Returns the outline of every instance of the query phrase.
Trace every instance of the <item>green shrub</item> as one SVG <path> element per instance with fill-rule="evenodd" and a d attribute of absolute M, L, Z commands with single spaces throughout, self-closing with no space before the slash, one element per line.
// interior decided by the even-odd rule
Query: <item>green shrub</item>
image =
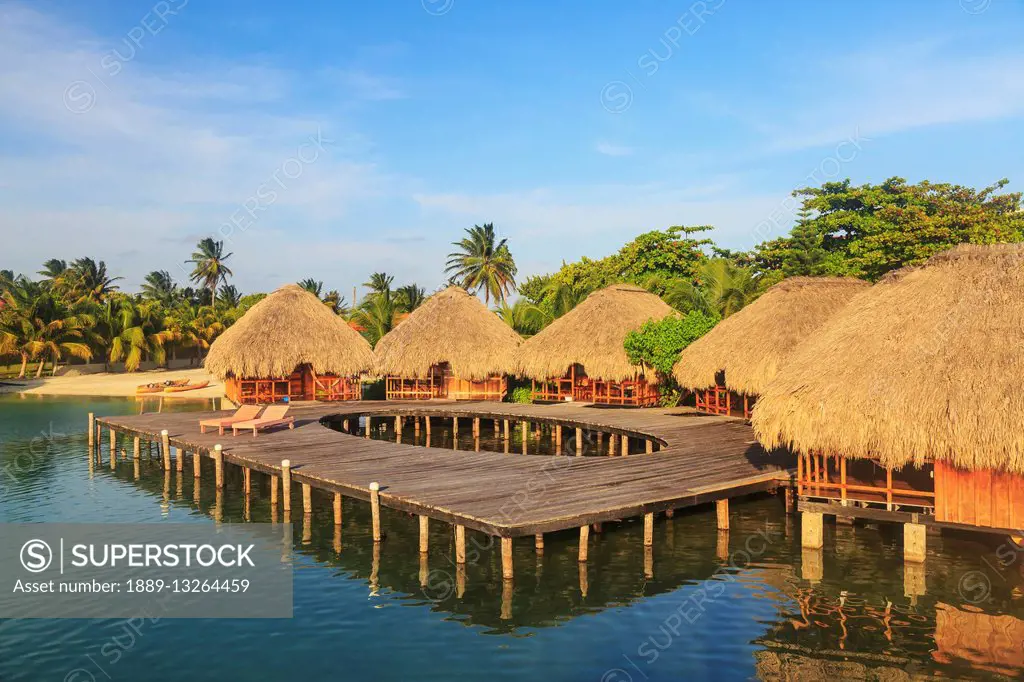
<path fill-rule="evenodd" d="M 532 389 L 528 386 L 518 386 L 513 389 L 509 395 L 509 402 L 523 404 L 527 404 L 532 403 Z"/>
<path fill-rule="evenodd" d="M 626 336 L 624 347 L 632 363 L 652 368 L 665 377 L 670 376 L 674 365 L 677 361 L 682 350 L 709 331 L 721 319 L 716 315 L 694 310 L 683 316 L 672 315 L 658 321 L 650 320 L 643 324 L 639 330 L 632 331 Z"/>

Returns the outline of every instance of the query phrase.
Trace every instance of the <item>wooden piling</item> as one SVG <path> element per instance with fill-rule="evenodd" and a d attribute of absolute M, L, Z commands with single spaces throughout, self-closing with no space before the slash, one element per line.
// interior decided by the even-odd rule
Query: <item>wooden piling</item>
<path fill-rule="evenodd" d="M 251 478 L 252 470 L 247 467 L 243 467 L 243 486 L 244 494 L 247 498 L 251 496 Z M 195 454 L 198 455 L 198 452 Z"/>
<path fill-rule="evenodd" d="M 176 448 L 176 452 L 175 467 L 177 472 L 182 472 L 184 468 L 184 458 L 187 453 L 184 448 Z"/>
<path fill-rule="evenodd" d="M 109 430 L 110 448 L 111 468 L 113 468 L 114 464 L 113 460 L 116 459 L 116 446 L 117 438 L 115 430 L 111 427 Z"/>
<path fill-rule="evenodd" d="M 335 492 L 333 501 L 334 523 L 335 526 L 340 526 L 342 523 L 342 496 L 340 492 Z"/>
<path fill-rule="evenodd" d="M 274 474 L 270 474 L 271 494 L 271 506 L 276 509 L 278 504 L 279 492 L 280 478 Z"/>
<path fill-rule="evenodd" d="M 560 455 L 562 451 L 562 425 L 555 425 L 554 435 L 556 447 L 556 454 Z"/>
<path fill-rule="evenodd" d="M 535 535 L 535 550 L 540 553 L 542 553 L 544 549 L 544 535 L 541 533 Z"/>
<path fill-rule="evenodd" d="M 215 465 L 215 485 L 218 490 L 224 488 L 224 464 L 222 446 L 219 444 L 214 444 L 213 457 Z"/>
<path fill-rule="evenodd" d="M 578 427 L 575 429 L 576 449 L 576 456 L 582 456 L 584 452 L 583 429 Z"/>
<path fill-rule="evenodd" d="M 454 526 L 455 532 L 455 548 L 456 564 L 462 565 L 466 564 L 465 527 L 457 524 Z"/>
<path fill-rule="evenodd" d="M 729 499 L 716 500 L 717 526 L 719 530 L 729 530 Z"/>
<path fill-rule="evenodd" d="M 428 438 L 428 444 L 431 433 L 431 420 L 430 416 L 425 416 L 424 421 L 426 434 Z"/>
<path fill-rule="evenodd" d="M 621 456 L 626 457 L 629 453 L 629 437 L 625 435 L 621 435 Z"/>
<path fill-rule="evenodd" d="M 452 417 L 452 432 L 453 442 L 456 443 L 456 449 L 457 447 L 458 436 L 459 426 L 459 417 Z"/>
<path fill-rule="evenodd" d="M 429 518 L 425 515 L 419 515 L 419 552 L 422 554 L 427 554 L 429 547 Z"/>
<path fill-rule="evenodd" d="M 527 456 L 528 452 L 528 440 L 529 422 L 523 421 L 521 426 L 522 436 L 522 454 Z"/>
<path fill-rule="evenodd" d="M 192 460 L 193 466 L 193 474 L 195 479 L 201 479 L 201 459 L 202 459 L 200 451 L 198 449 L 193 452 L 193 456 Z"/>
<path fill-rule="evenodd" d="M 96 441 L 96 436 L 95 432 L 96 428 L 95 414 L 91 412 L 88 415 L 88 440 L 89 456 L 92 457 Z"/>
<path fill-rule="evenodd" d="M 141 456 L 141 441 L 140 437 L 135 437 L 133 440 L 133 460 L 139 460 Z"/>
<path fill-rule="evenodd" d="M 801 533 L 802 537 L 801 542 L 803 548 L 808 549 L 819 549 L 823 547 L 823 514 L 815 512 L 802 512 L 801 517 Z"/>
<path fill-rule="evenodd" d="M 513 546 L 511 537 L 501 537 L 501 544 L 502 566 L 502 576 L 504 581 L 509 581 L 513 580 L 513 559 L 512 550 Z"/>
<path fill-rule="evenodd" d="M 503 437 L 506 442 L 510 439 L 510 420 L 506 419 L 503 422 Z"/>
<path fill-rule="evenodd" d="M 291 466 L 289 458 L 281 461 L 282 472 L 281 476 L 282 482 L 282 489 L 283 509 L 286 514 L 291 511 L 291 497 L 290 493 L 291 487 Z"/>
<path fill-rule="evenodd" d="M 414 436 L 419 437 L 421 430 L 420 423 L 420 419 L 418 416 L 414 418 Z"/>
<path fill-rule="evenodd" d="M 644 546 L 653 546 L 654 521 L 654 513 L 648 513 L 644 515 L 644 538 L 643 542 Z"/>
<path fill-rule="evenodd" d="M 364 438 L 368 439 L 371 438 L 372 421 L 372 417 L 366 414 L 365 418 L 366 420 Z"/>
<path fill-rule="evenodd" d="M 382 538 L 380 520 L 380 506 L 379 491 L 380 487 L 378 482 L 371 482 L 369 486 L 372 521 L 372 530 L 374 543 L 380 542 Z"/>
<path fill-rule="evenodd" d="M 653 441 L 649 439 L 645 439 L 645 454 L 653 454 L 654 450 L 653 445 Z"/>
<path fill-rule="evenodd" d="M 615 456 L 616 452 L 617 437 L 613 434 L 609 434 L 608 456 Z"/>
<path fill-rule="evenodd" d="M 312 508 L 311 485 L 307 483 L 302 483 L 303 509 L 304 515 L 308 515 L 312 513 Z"/>
<path fill-rule="evenodd" d="M 579 528 L 579 537 L 578 560 L 579 562 L 584 563 L 588 561 L 588 548 L 590 525 L 584 525 Z"/>
<path fill-rule="evenodd" d="M 912 523 L 904 523 L 904 562 L 920 563 L 925 561 L 926 557 L 926 529 L 924 525 Z"/>
<path fill-rule="evenodd" d="M 480 417 L 474 417 L 473 422 L 473 434 L 474 438 L 478 438 L 480 435 Z"/>
<path fill-rule="evenodd" d="M 161 431 L 161 442 L 163 465 L 163 469 L 166 471 L 170 471 L 171 467 L 170 460 L 170 448 L 168 431 L 166 429 Z"/>

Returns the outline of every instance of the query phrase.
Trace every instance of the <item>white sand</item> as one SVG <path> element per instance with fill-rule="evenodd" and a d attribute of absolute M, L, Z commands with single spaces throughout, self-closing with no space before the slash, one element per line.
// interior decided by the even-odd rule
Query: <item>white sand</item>
<path fill-rule="evenodd" d="M 29 394 L 121 397 L 126 396 L 135 396 L 137 385 L 161 382 L 169 380 L 189 379 L 192 384 L 210 381 L 209 385 L 202 389 L 182 392 L 146 394 L 148 398 L 164 397 L 170 399 L 206 399 L 223 396 L 224 390 L 223 383 L 215 379 L 205 369 L 185 369 L 183 370 L 156 370 L 131 373 L 103 373 L 73 376 L 44 377 L 37 379 L 17 380 L 17 379 L 5 380 L 11 383 L 26 384 L 24 388 L 0 386 L 0 392 L 21 392 Z"/>

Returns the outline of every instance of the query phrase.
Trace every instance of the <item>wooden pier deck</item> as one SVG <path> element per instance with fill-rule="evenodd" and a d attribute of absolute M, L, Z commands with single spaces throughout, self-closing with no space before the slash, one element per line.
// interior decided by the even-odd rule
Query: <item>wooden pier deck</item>
<path fill-rule="evenodd" d="M 290 482 L 370 501 L 370 482 L 379 482 L 382 505 L 506 538 L 584 527 L 596 523 L 672 510 L 770 489 L 790 483 L 792 463 L 782 455 L 763 452 L 747 424 L 734 418 L 698 415 L 684 408 L 635 410 L 573 405 L 523 405 L 484 403 L 363 401 L 292 407 L 296 427 L 258 435 L 199 434 L 198 420 L 226 413 L 162 413 L 96 418 L 101 438 L 106 430 L 159 443 L 161 430 L 168 430 L 171 447 L 206 458 L 221 443 L 224 462 L 280 477 L 282 460 L 290 460 Z M 481 418 L 488 429 L 492 419 L 558 425 L 570 436 L 576 427 L 659 443 L 656 453 L 621 456 L 539 456 L 431 448 L 363 438 L 324 427 L 319 419 L 332 415 L 391 417 L 399 416 Z M 118 448 L 132 448 L 122 441 Z"/>

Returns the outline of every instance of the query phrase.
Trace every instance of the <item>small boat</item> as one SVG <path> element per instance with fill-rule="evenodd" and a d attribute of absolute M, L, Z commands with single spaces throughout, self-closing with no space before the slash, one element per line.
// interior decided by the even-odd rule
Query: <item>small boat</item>
<path fill-rule="evenodd" d="M 164 391 L 164 385 L 159 383 L 151 383 L 137 386 L 136 394 L 158 393 Z"/>
<path fill-rule="evenodd" d="M 197 383 L 193 384 L 191 383 L 179 385 L 167 386 L 164 390 L 165 393 L 170 393 L 181 392 L 205 388 L 211 382 L 207 381 Z"/>

